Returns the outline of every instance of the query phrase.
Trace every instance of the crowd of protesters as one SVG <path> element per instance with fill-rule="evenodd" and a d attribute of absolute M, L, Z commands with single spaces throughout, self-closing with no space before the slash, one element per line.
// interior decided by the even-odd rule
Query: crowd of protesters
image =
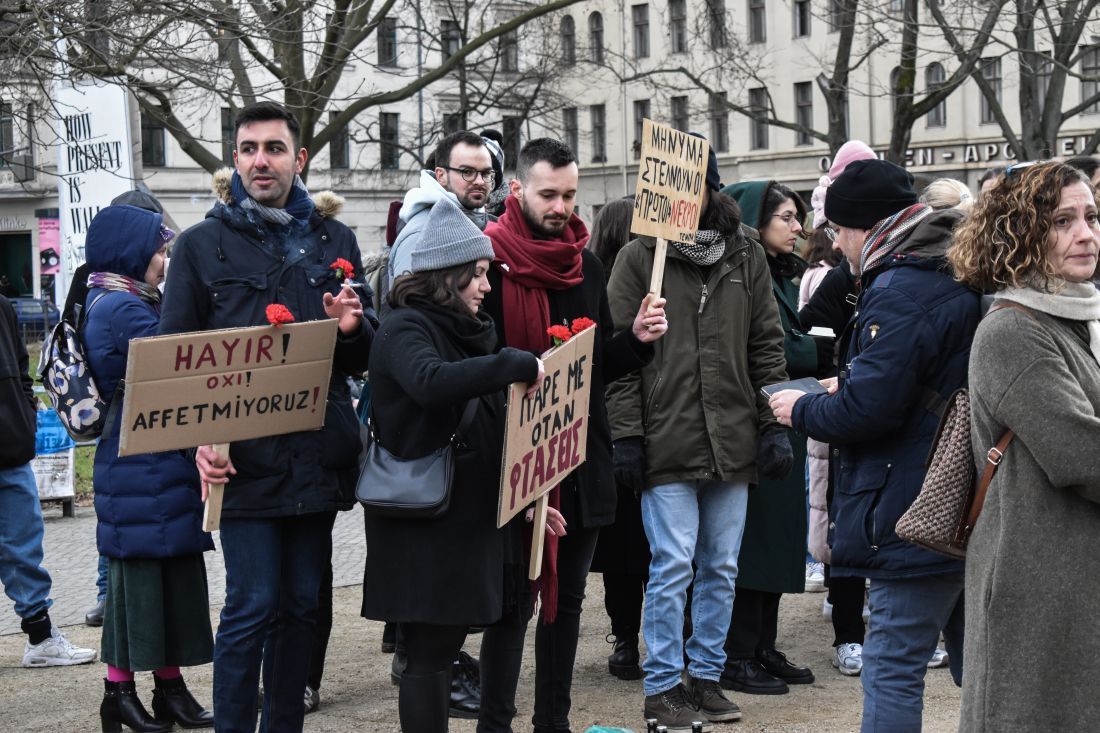
<path fill-rule="evenodd" d="M 235 123 L 235 170 L 217 175 L 218 203 L 174 243 L 164 291 L 165 253 L 174 237 L 154 199 L 130 196 L 101 211 L 91 225 L 78 296 L 88 366 L 102 394 L 118 399 L 130 338 L 265 324 L 268 305 L 283 304 L 298 321 L 334 319 L 338 328 L 324 428 L 191 451 L 119 458 L 117 425 L 107 426 L 96 450 L 94 481 L 98 547 L 105 569 L 100 660 L 106 662 L 103 731 L 210 727 L 229 733 L 302 731 L 304 715 L 317 709 L 332 614 L 332 530 L 337 512 L 352 508 L 364 427 L 393 455 L 410 460 L 454 444 L 452 499 L 443 515 L 428 519 L 364 511 L 367 551 L 361 615 L 384 622 L 403 731 L 445 733 L 449 717 L 476 717 L 478 733 L 511 732 L 525 636 L 534 624 L 534 732 L 570 732 L 572 677 L 589 572 L 601 572 L 610 636 L 609 675 L 640 683 L 637 724 L 684 732 L 743 717 L 731 694 L 775 695 L 822 676 L 786 656 L 779 611 L 784 594 L 826 589 L 823 611 L 833 620 L 833 673 L 862 677 L 862 731 L 920 732 L 926 670 L 946 663 L 962 692 L 961 731 L 1088 730 L 1100 716 L 1100 699 L 1078 680 L 1100 654 L 1091 626 L 1100 549 L 1100 296 L 1096 284 L 1100 237 L 1093 160 L 1024 163 L 988 172 L 977 194 L 950 178 L 916 189 L 913 176 L 855 140 L 842 146 L 808 202 L 778 180 L 723 183 L 712 152 L 695 241 L 670 243 L 660 297 L 648 293 L 657 242 L 630 232 L 631 197 L 606 204 L 588 227 L 576 210 L 579 176 L 574 151 L 551 137 L 528 141 L 508 182 L 497 136 L 464 131 L 441 140 L 414 188 L 390 209 L 386 248 L 365 267 L 353 232 L 336 220 L 341 201 L 329 192 L 311 195 L 299 176 L 307 163 L 294 116 L 265 102 L 241 110 Z M 540 387 L 552 325 L 584 318 L 596 324 L 586 461 L 552 490 L 543 527 L 527 512 L 496 527 L 508 384 Z M 28 634 L 24 666 L 91 663 L 96 652 L 74 647 L 49 622 L 49 577 L 41 567 L 41 525 L 26 444 L 34 423 L 25 352 L 0 297 L 4 401 L 2 579 Z M 973 462 L 1000 462 L 964 562 L 904 541 L 894 527 L 919 494 L 944 407 L 962 387 L 971 390 Z M 204 553 L 214 547 L 201 522 L 207 484 L 227 483 L 219 538 L 226 568 L 226 597 L 215 636 L 209 625 Z M 179 668 L 214 662 L 211 712 L 186 687 Z M 530 536 L 547 534 L 542 575 L 528 582 Z M 134 672 L 153 671 L 152 714 L 140 702 Z M 482 634 L 478 660 L 461 651 L 471 633 Z M 990 450 L 1009 429 L 1014 441 L 995 457 Z M 776 387 L 805 377 L 820 389 Z"/>

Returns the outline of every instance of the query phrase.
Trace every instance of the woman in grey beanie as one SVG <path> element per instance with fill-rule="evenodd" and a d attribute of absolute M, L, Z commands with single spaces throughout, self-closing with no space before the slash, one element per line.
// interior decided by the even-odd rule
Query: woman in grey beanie
<path fill-rule="evenodd" d="M 497 351 L 494 321 L 479 308 L 490 287 L 486 274 L 494 255 L 490 242 L 448 197 L 434 204 L 423 234 L 412 249 L 388 296 L 393 310 L 382 321 L 371 355 L 372 420 L 377 440 L 392 453 L 408 458 L 426 455 L 447 444 L 471 402 L 475 405 L 472 421 L 456 437 L 450 507 L 437 519 L 405 519 L 364 513 L 369 551 L 365 567 L 363 617 L 400 623 L 409 659 L 400 683 L 399 714 L 402 730 L 423 733 L 443 733 L 447 728 L 452 663 L 462 646 L 469 626 L 485 626 L 480 655 L 482 695 L 478 731 L 510 731 L 525 629 L 533 607 L 523 562 L 522 515 L 499 530 L 495 525 L 504 436 L 505 390 L 511 382 L 540 383 L 544 372 L 538 357 L 511 347 Z M 545 531 L 558 535 L 566 533 L 560 513 L 551 514 Z"/>

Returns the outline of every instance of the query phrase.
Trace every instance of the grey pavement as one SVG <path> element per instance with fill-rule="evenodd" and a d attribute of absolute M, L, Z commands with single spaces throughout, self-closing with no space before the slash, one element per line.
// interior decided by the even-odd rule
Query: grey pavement
<path fill-rule="evenodd" d="M 96 518 L 92 507 L 77 507 L 73 518 L 62 518 L 60 504 L 45 504 L 43 508 L 45 531 L 45 566 L 53 580 L 51 617 L 55 625 L 63 627 L 83 623 L 85 611 L 95 604 L 98 555 L 95 542 Z M 333 557 L 334 587 L 361 584 L 365 557 L 365 543 L 362 510 L 357 506 L 350 511 L 339 513 L 333 532 Z M 224 600 L 224 572 L 218 534 L 214 533 L 215 551 L 205 553 L 211 605 L 221 605 Z M 0 612 L 0 635 L 20 633 L 20 621 L 8 601 Z"/>

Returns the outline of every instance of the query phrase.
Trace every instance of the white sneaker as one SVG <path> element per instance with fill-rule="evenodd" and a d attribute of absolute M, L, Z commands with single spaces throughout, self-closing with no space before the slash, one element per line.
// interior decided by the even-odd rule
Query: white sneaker
<path fill-rule="evenodd" d="M 55 626 L 51 631 L 51 637 L 35 645 L 26 642 L 22 663 L 24 667 L 66 666 L 90 663 L 96 660 L 97 655 L 96 650 L 74 646 Z"/>
<path fill-rule="evenodd" d="M 827 595 L 823 601 L 822 611 L 822 615 L 824 619 L 831 620 L 832 618 L 833 605 L 829 600 Z"/>
<path fill-rule="evenodd" d="M 940 668 L 948 666 L 948 654 L 945 649 L 937 648 L 930 659 L 927 664 L 927 668 Z"/>
<path fill-rule="evenodd" d="M 857 676 L 861 674 L 862 668 L 862 645 L 857 643 L 845 643 L 836 647 L 834 656 L 832 660 L 832 665 L 842 674 L 846 676 Z"/>
<path fill-rule="evenodd" d="M 806 564 L 805 586 L 805 592 L 823 592 L 825 588 L 824 568 L 823 563 L 817 562 L 811 562 Z"/>

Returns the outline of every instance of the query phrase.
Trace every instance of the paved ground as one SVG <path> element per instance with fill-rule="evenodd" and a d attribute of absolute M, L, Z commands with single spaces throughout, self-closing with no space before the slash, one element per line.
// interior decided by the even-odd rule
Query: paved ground
<path fill-rule="evenodd" d="M 306 718 L 305 731 L 324 733 L 397 733 L 397 688 L 388 683 L 389 657 L 378 652 L 382 625 L 359 618 L 364 547 L 361 517 L 358 509 L 342 514 L 336 525 L 335 585 L 334 628 L 322 694 L 322 709 Z M 717 733 L 858 731 L 861 700 L 859 679 L 840 676 L 829 664 L 831 625 L 820 616 L 822 595 L 786 596 L 781 609 L 780 627 L 781 645 L 794 660 L 811 666 L 818 677 L 815 684 L 795 687 L 789 695 L 773 697 L 732 696 L 745 712 L 741 723 L 715 726 Z M 0 699 L 3 711 L 0 730 L 70 733 L 99 730 L 98 712 L 104 669 L 101 664 L 27 671 L 19 666 L 24 641 L 9 605 L 0 616 L 0 646 Z M 643 730 L 641 682 L 622 682 L 606 675 L 607 622 L 602 609 L 602 586 L 598 575 L 592 575 L 574 678 L 573 730 L 579 733 L 594 723 Z M 86 507 L 73 519 L 62 519 L 59 511 L 47 513 L 46 559 L 54 578 L 54 618 L 64 627 L 74 643 L 98 648 L 99 630 L 82 626 L 83 612 L 95 600 L 94 514 Z M 944 733 L 957 729 L 959 694 L 945 669 L 929 671 L 925 705 L 925 731 Z M 533 677 L 533 633 L 529 633 L 518 699 L 517 733 L 530 732 L 531 692 Z M 217 552 L 206 555 L 211 591 L 211 623 L 216 626 L 224 582 Z M 211 669 L 209 665 L 186 671 L 190 685 L 202 702 L 210 703 Z M 473 733 L 475 725 L 469 721 L 452 721 L 452 732 Z M 138 686 L 148 706 L 152 681 L 140 674 Z M 471 637 L 466 649 L 477 656 L 478 637 Z"/>

